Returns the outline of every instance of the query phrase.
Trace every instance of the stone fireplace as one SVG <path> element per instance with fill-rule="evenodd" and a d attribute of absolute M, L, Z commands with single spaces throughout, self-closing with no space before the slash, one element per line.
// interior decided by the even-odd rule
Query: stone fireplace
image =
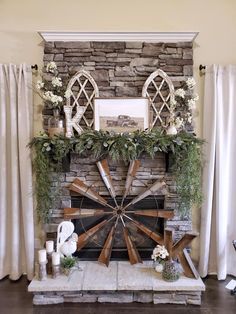
<path fill-rule="evenodd" d="M 182 276 L 175 284 L 162 281 L 160 274 L 156 273 L 150 260 L 152 250 L 157 244 L 126 220 L 131 238 L 138 250 L 143 262 L 131 266 L 128 260 L 127 248 L 122 233 L 122 228 L 117 228 L 109 267 L 96 261 L 109 232 L 109 224 L 104 228 L 94 235 L 86 245 L 77 253 L 80 263 L 80 270 L 75 271 L 68 279 L 61 275 L 57 280 L 49 278 L 44 282 L 40 282 L 35 278 L 31 283 L 28 290 L 34 293 L 33 304 L 51 304 L 67 302 L 114 302 L 125 303 L 136 302 L 157 304 L 162 303 L 187 304 L 201 305 L 201 293 L 205 288 L 200 278 L 195 279 Z M 141 97 L 143 86 L 148 76 L 158 69 L 164 70 L 173 82 L 175 88 L 179 88 L 184 80 L 193 73 L 192 42 L 160 43 L 115 41 L 111 42 L 89 41 L 77 42 L 46 42 L 44 50 L 44 62 L 56 61 L 60 76 L 69 80 L 78 70 L 85 70 L 94 78 L 99 90 L 99 97 L 105 98 L 112 97 Z M 173 211 L 173 218 L 167 220 L 162 218 L 138 217 L 137 219 L 154 231 L 163 235 L 164 228 L 169 227 L 175 230 L 175 241 L 179 239 L 187 232 L 192 230 L 191 214 L 181 214 L 178 209 L 178 196 L 176 192 L 176 186 L 171 173 L 171 156 L 163 153 L 157 153 L 153 159 L 144 154 L 140 158 L 141 164 L 132 183 L 130 194 L 126 201 L 140 194 L 158 180 L 164 179 L 167 186 L 167 194 L 157 193 L 146 198 L 140 203 L 135 205 L 135 210 L 154 208 L 158 210 Z M 70 191 L 69 186 L 77 178 L 91 187 L 109 202 L 112 201 L 96 165 L 96 160 L 88 156 L 82 156 L 72 153 L 65 162 L 58 178 L 58 173 L 52 174 L 52 182 L 51 189 L 55 190 L 60 189 L 60 194 L 51 210 L 51 218 L 50 223 L 44 226 L 48 239 L 55 239 L 58 224 L 67 218 L 64 214 L 64 208 L 83 208 L 99 210 L 99 205 L 87 198 Z M 117 197 L 117 202 L 121 202 L 128 169 L 128 162 L 107 160 Z M 72 220 L 79 235 L 99 223 L 100 217 L 89 218 Z M 52 110 L 45 108 L 43 114 L 45 131 L 48 127 L 48 120 L 52 115 Z M 88 118 L 92 118 L 92 112 L 88 112 Z M 189 132 L 194 131 L 190 124 Z"/>
<path fill-rule="evenodd" d="M 77 71 L 82 69 L 90 73 L 98 85 L 99 97 L 141 97 L 143 85 L 149 75 L 158 68 L 162 69 L 168 74 L 176 88 L 180 87 L 183 80 L 192 75 L 192 43 L 188 42 L 170 43 L 124 42 L 89 42 L 46 42 L 44 50 L 44 62 L 56 61 L 60 76 L 70 79 Z M 46 228 L 48 238 L 55 238 L 56 227 L 63 219 L 63 212 L 65 207 L 77 206 L 79 199 L 75 199 L 68 189 L 69 184 L 77 177 L 88 184 L 93 186 L 101 195 L 108 197 L 108 193 L 99 173 L 94 160 L 90 158 L 83 158 L 73 153 L 60 176 L 61 192 L 51 211 L 52 212 L 50 224 Z M 178 240 L 184 232 L 192 230 L 191 217 L 181 215 L 178 211 L 178 199 L 175 186 L 168 168 L 167 156 L 160 154 L 154 159 L 148 158 L 144 155 L 141 161 L 141 166 L 137 175 L 137 180 L 133 181 L 131 195 L 137 195 L 143 190 L 145 186 L 149 186 L 156 180 L 164 177 L 168 187 L 168 194 L 164 200 L 159 200 L 159 206 L 169 210 L 173 210 L 175 214 L 173 218 L 167 221 L 166 225 L 175 229 L 175 236 Z M 123 162 L 115 162 L 108 160 L 117 195 L 122 195 L 128 166 Z M 104 239 L 106 232 L 105 228 L 103 234 L 97 233 L 94 240 L 87 246 L 90 257 L 83 257 L 93 259 L 96 255 L 96 249 Z M 153 228 L 162 233 L 164 222 L 160 218 L 158 223 L 149 222 Z M 45 109 L 43 113 L 45 130 L 48 125 L 48 120 L 52 113 L 51 109 Z M 148 248 L 143 256 L 147 258 L 154 244 L 152 243 L 147 244 L 143 236 L 143 247 Z M 56 179 L 52 183 L 52 189 L 57 189 Z M 116 244 L 122 248 L 123 244 L 117 240 Z M 77 228 L 83 228 L 78 221 Z M 100 240 L 96 240 L 99 234 Z M 123 258 L 126 255 L 122 253 Z"/>

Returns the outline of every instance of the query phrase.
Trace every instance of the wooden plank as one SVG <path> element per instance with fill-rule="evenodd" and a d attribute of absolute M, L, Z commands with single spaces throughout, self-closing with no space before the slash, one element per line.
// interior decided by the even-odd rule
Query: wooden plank
<path fill-rule="evenodd" d="M 97 162 L 97 166 L 98 168 L 103 181 L 109 192 L 112 198 L 115 199 L 116 195 L 115 189 L 113 185 L 112 179 L 111 177 L 109 168 L 107 159 L 103 159 L 103 160 Z"/>
<path fill-rule="evenodd" d="M 128 252 L 129 258 L 131 265 L 139 263 L 142 263 L 141 257 L 140 256 L 135 245 L 131 239 L 130 234 L 129 236 L 129 232 L 127 228 L 127 227 L 124 226 L 123 229 L 124 236 Z"/>
<path fill-rule="evenodd" d="M 92 209 L 74 208 L 64 208 L 64 219 L 76 219 L 88 217 L 93 217 L 103 215 L 105 214 L 104 210 L 100 209 Z"/>
<path fill-rule="evenodd" d="M 169 254 L 168 259 L 171 259 L 172 257 L 173 240 L 173 236 L 174 230 L 170 228 L 165 228 L 164 233 L 164 245 L 167 250 Z"/>
<path fill-rule="evenodd" d="M 129 206 L 134 204 L 149 196 L 149 195 L 153 195 L 159 191 L 161 195 L 162 193 L 163 195 L 162 191 L 165 187 L 166 189 L 166 183 L 163 181 L 159 181 L 157 180 L 151 187 L 147 189 L 142 193 L 137 196 L 128 204 L 123 208 L 126 209 L 129 207 Z"/>
<path fill-rule="evenodd" d="M 155 241 L 157 243 L 162 245 L 164 244 L 164 240 L 163 236 L 162 236 L 155 232 L 150 229 L 143 224 L 133 219 L 131 219 L 131 222 L 135 224 L 137 227 L 139 229 L 149 237 Z"/>
<path fill-rule="evenodd" d="M 144 216 L 154 217 L 161 218 L 169 219 L 174 217 L 174 213 L 173 211 L 169 211 L 160 209 L 148 209 L 144 210 L 138 210 L 134 211 L 134 213 L 135 215 Z"/>
<path fill-rule="evenodd" d="M 86 245 L 92 236 L 102 228 L 103 228 L 108 221 L 109 220 L 104 220 L 96 225 L 85 232 L 83 234 L 79 235 L 77 245 L 77 249 L 78 251 Z"/>
<path fill-rule="evenodd" d="M 195 267 L 195 265 L 194 265 L 190 256 L 186 248 L 185 250 L 184 248 L 183 252 L 186 259 L 193 274 L 196 280 L 197 279 L 200 277 L 198 272 Z"/>
<path fill-rule="evenodd" d="M 177 254 L 181 251 L 188 245 L 189 245 L 192 240 L 198 236 L 198 234 L 196 233 L 186 233 L 174 246 L 172 250 L 172 254 L 173 258 L 177 256 Z"/>
<path fill-rule="evenodd" d="M 74 181 L 69 187 L 70 190 L 80 194 L 89 198 L 100 204 L 107 206 L 113 209 L 114 209 L 113 207 L 108 204 L 106 200 L 90 187 L 87 185 L 82 181 L 78 179 L 75 179 Z"/>
<path fill-rule="evenodd" d="M 140 160 L 133 160 L 132 162 L 131 160 L 129 167 L 126 179 L 125 185 L 125 189 L 122 202 L 122 204 L 124 200 L 127 196 L 129 194 L 130 188 L 134 179 L 139 168 L 141 163 Z"/>
<path fill-rule="evenodd" d="M 189 278 L 193 278 L 198 279 L 199 277 L 199 275 L 186 249 L 183 249 L 183 251 L 179 252 L 177 256 L 183 268 L 184 274 L 185 276 Z"/>
<path fill-rule="evenodd" d="M 112 248 L 114 240 L 115 230 L 115 226 L 113 226 L 110 231 L 108 235 L 102 250 L 99 256 L 98 260 L 99 262 L 105 264 L 108 268 L 109 264 L 112 251 Z"/>

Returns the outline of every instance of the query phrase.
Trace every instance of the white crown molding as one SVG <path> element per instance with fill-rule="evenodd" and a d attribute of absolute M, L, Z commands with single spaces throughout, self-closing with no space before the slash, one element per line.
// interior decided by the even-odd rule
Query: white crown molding
<path fill-rule="evenodd" d="M 77 32 L 73 31 L 69 32 L 57 31 L 38 31 L 39 35 L 47 42 L 56 41 L 61 41 L 65 42 L 74 41 L 128 41 L 132 42 L 136 41 L 153 42 L 193 42 L 197 36 L 199 32 Z"/>

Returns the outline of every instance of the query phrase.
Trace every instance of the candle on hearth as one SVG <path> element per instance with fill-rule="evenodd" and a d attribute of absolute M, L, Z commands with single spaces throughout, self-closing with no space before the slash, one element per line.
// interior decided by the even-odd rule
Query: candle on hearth
<path fill-rule="evenodd" d="M 44 249 L 40 250 L 38 252 L 38 257 L 39 263 L 45 263 L 47 260 L 46 250 Z"/>
<path fill-rule="evenodd" d="M 52 255 L 52 265 L 59 265 L 60 263 L 60 253 L 58 252 L 53 252 Z"/>
<path fill-rule="evenodd" d="M 48 253 L 52 253 L 54 249 L 54 242 L 52 241 L 46 241 L 46 252 Z"/>

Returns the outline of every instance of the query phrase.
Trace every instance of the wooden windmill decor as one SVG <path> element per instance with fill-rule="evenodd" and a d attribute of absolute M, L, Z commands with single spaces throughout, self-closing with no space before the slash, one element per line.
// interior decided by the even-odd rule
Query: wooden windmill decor
<path fill-rule="evenodd" d="M 110 260 L 116 229 L 119 222 L 123 227 L 123 235 L 127 247 L 130 263 L 133 264 L 142 262 L 137 249 L 132 239 L 126 223 L 131 222 L 137 229 L 156 242 L 156 243 L 163 244 L 164 240 L 162 236 L 134 218 L 136 216 L 144 216 L 156 218 L 163 218 L 165 219 L 173 217 L 173 211 L 170 211 L 162 209 L 153 209 L 139 210 L 131 209 L 130 207 L 150 195 L 154 194 L 166 192 L 166 185 L 164 181 L 157 181 L 149 188 L 139 195 L 134 197 L 128 204 L 124 205 L 124 201 L 129 194 L 132 184 L 140 165 L 140 161 L 138 160 L 131 161 L 128 171 L 123 196 L 120 204 L 117 203 L 115 190 L 109 168 L 107 160 L 105 159 L 96 163 L 102 179 L 112 198 L 114 204 L 110 205 L 105 198 L 100 195 L 91 187 L 79 179 L 77 177 L 69 187 L 70 190 L 86 197 L 100 204 L 103 208 L 98 209 L 76 208 L 64 208 L 64 219 L 83 219 L 83 218 L 100 216 L 102 220 L 97 224 L 83 233 L 79 235 L 78 239 L 77 250 L 82 249 L 96 233 L 106 226 L 108 222 L 112 222 L 111 228 L 105 241 L 98 260 L 108 266 Z"/>
<path fill-rule="evenodd" d="M 166 193 L 166 183 L 162 180 L 158 180 L 154 182 L 151 187 L 147 188 L 141 193 L 133 198 L 128 204 L 124 205 L 124 201 L 130 193 L 132 183 L 135 178 L 141 162 L 138 160 L 131 161 L 128 171 L 122 199 L 119 205 L 116 199 L 116 194 L 109 168 L 107 160 L 105 159 L 96 163 L 102 179 L 113 201 L 112 205 L 103 197 L 96 192 L 93 188 L 87 185 L 82 181 L 77 178 L 69 187 L 70 190 L 86 197 L 103 206 L 99 209 L 75 208 L 64 208 L 64 219 L 83 219 L 83 218 L 100 216 L 101 218 L 99 223 L 78 236 L 77 251 L 81 250 L 94 236 L 98 232 L 111 221 L 111 226 L 98 259 L 99 262 L 108 266 L 110 261 L 117 225 L 121 224 L 123 228 L 123 235 L 127 248 L 129 259 L 131 264 L 142 263 L 142 260 L 131 236 L 131 233 L 127 226 L 127 222 L 131 223 L 137 231 L 141 231 L 145 235 L 158 244 L 165 244 L 169 252 L 171 258 L 178 258 L 183 267 L 186 276 L 191 277 L 196 277 L 196 273 L 193 268 L 189 257 L 185 248 L 196 235 L 190 234 L 186 234 L 180 241 L 173 245 L 172 234 L 172 230 L 166 229 L 164 236 L 148 227 L 143 223 L 134 218 L 140 216 L 152 217 L 156 219 L 161 218 L 168 219 L 174 216 L 173 211 L 161 209 L 141 209 L 135 210 L 133 205 L 151 195 L 158 195 Z"/>

